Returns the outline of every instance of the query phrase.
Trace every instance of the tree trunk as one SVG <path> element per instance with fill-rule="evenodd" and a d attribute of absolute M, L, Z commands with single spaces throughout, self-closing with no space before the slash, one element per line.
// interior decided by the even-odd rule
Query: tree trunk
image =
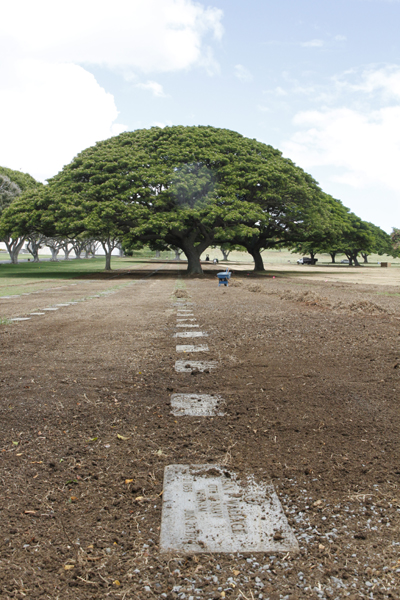
<path fill-rule="evenodd" d="M 33 235 L 29 237 L 28 236 L 28 241 L 27 248 L 30 254 L 32 255 L 34 264 L 35 263 L 39 263 L 39 259 L 38 252 L 41 247 L 42 239 L 40 235 L 38 238 L 34 235 Z"/>
<path fill-rule="evenodd" d="M 260 250 L 258 249 L 254 249 L 248 250 L 248 251 L 251 255 L 253 257 L 254 263 L 254 271 L 265 271 L 264 265 Z"/>
<path fill-rule="evenodd" d="M 189 245 L 182 250 L 186 256 L 188 261 L 187 274 L 192 275 L 199 274 L 197 275 L 202 275 L 203 273 L 200 261 L 200 256 L 198 252 L 195 247 Z"/>
<path fill-rule="evenodd" d="M 175 252 L 175 257 L 174 261 L 175 260 L 179 261 L 180 259 L 180 251 L 176 249 Z"/>
<path fill-rule="evenodd" d="M 368 254 L 364 253 L 361 253 L 361 256 L 362 254 L 364 264 L 368 264 Z"/>
<path fill-rule="evenodd" d="M 82 249 L 80 247 L 76 247 L 75 249 L 74 247 L 74 251 L 75 253 L 76 259 L 81 259 L 81 255 Z"/>
<path fill-rule="evenodd" d="M 335 258 L 337 253 L 335 252 L 330 252 L 331 260 L 332 263 L 335 263 Z"/>
<path fill-rule="evenodd" d="M 160 250 L 156 250 L 155 253 L 156 251 L 155 256 L 156 258 L 160 258 Z"/>
<path fill-rule="evenodd" d="M 117 244 L 111 240 L 110 239 L 104 242 L 102 241 L 101 243 L 105 253 L 105 270 L 110 272 L 111 268 L 111 257 L 113 249 L 115 248 Z"/>
<path fill-rule="evenodd" d="M 64 260 L 68 260 L 69 258 L 70 252 L 71 254 L 72 249 L 64 248 Z"/>
<path fill-rule="evenodd" d="M 230 251 L 226 250 L 221 247 L 220 249 L 223 255 L 223 259 L 224 261 L 228 261 L 228 257 L 230 253 Z"/>
<path fill-rule="evenodd" d="M 12 264 L 18 264 L 18 255 L 22 247 L 25 240 L 25 238 L 9 238 L 8 240 L 4 240 L 9 254 L 10 258 Z"/>
<path fill-rule="evenodd" d="M 58 261 L 58 258 L 57 258 L 59 251 L 59 249 L 57 249 L 49 247 L 51 252 L 51 257 L 50 261 L 55 262 L 53 261 Z"/>
<path fill-rule="evenodd" d="M 106 251 L 105 255 L 106 259 L 105 266 L 105 270 L 107 271 L 111 270 L 111 251 Z"/>
<path fill-rule="evenodd" d="M 125 253 L 124 255 L 124 250 L 123 250 L 122 246 L 123 245 L 119 246 L 119 257 L 124 257 Z"/>

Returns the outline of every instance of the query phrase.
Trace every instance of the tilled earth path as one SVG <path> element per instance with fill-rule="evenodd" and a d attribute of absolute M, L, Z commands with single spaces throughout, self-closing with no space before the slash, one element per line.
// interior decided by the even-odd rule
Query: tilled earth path
<path fill-rule="evenodd" d="M 310 284 L 314 295 L 299 301 L 299 283 L 284 283 L 268 280 L 253 288 L 248 284 L 220 289 L 212 279 L 185 282 L 200 327 L 209 334 L 207 360 L 219 361 L 216 370 L 195 374 L 175 372 L 176 332 L 175 282 L 150 278 L 122 288 L 113 294 L 58 310 L 43 317 L 1 327 L 0 593 L 0 598 L 99 599 L 213 599 L 400 598 L 399 399 L 400 367 L 398 298 L 368 314 L 362 289 L 324 284 L 324 294 L 341 295 L 340 311 L 334 302 L 319 302 L 319 283 Z M 164 467 L 177 464 L 223 464 L 241 478 L 251 474 L 257 482 L 273 484 L 300 545 L 300 554 L 162 554 L 159 549 Z M 226 402 L 224 417 L 177 417 L 171 414 L 170 397 L 173 393 L 221 394 Z M 356 312 L 342 309 L 346 302 L 352 307 L 362 302 Z M 63 304 L 62 290 L 56 300 Z"/>

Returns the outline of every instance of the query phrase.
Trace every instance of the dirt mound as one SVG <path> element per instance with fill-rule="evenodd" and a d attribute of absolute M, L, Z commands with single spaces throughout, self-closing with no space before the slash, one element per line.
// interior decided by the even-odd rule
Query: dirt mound
<path fill-rule="evenodd" d="M 263 286 L 259 284 L 252 284 L 247 287 L 247 291 L 259 293 L 264 292 L 265 290 Z"/>
<path fill-rule="evenodd" d="M 243 287 L 243 282 L 241 280 L 235 279 L 229 281 L 229 286 L 234 287 Z"/>
<path fill-rule="evenodd" d="M 190 297 L 187 291 L 185 290 L 176 290 L 174 294 L 176 298 L 188 298 Z"/>
<path fill-rule="evenodd" d="M 334 308 L 339 308 L 346 309 L 353 312 L 357 312 L 371 314 L 379 314 L 386 313 L 387 310 L 380 306 L 370 301 L 366 300 L 361 300 L 363 301 L 353 302 L 348 305 L 341 305 Z"/>
<path fill-rule="evenodd" d="M 300 292 L 293 292 L 289 290 L 285 290 L 280 296 L 281 300 L 287 300 L 304 303 L 311 306 L 317 306 L 330 307 L 331 305 L 328 299 L 319 295 L 314 292 L 310 291 Z"/>

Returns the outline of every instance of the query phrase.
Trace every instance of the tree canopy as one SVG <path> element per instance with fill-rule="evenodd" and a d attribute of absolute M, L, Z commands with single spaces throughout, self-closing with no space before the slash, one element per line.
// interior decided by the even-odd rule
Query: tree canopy
<path fill-rule="evenodd" d="M 323 218 L 320 208 L 322 201 L 321 190 L 311 177 L 272 147 L 229 130 L 203 126 L 195 127 L 174 126 L 161 129 L 157 127 L 125 133 L 96 144 L 81 153 L 45 186 L 42 192 L 25 196 L 29 205 L 29 226 L 37 228 L 47 235 L 77 235 L 86 231 L 100 240 L 118 240 L 126 245 L 139 243 L 164 244 L 181 249 L 188 258 L 188 273 L 201 273 L 199 258 L 205 249 L 221 240 L 243 245 L 255 253 L 268 246 L 267 240 L 281 239 L 300 228 L 310 227 L 312 222 Z"/>
<path fill-rule="evenodd" d="M 24 189 L 23 193 L 4 214 L 3 221 L 15 235 L 41 234 L 50 237 L 64 238 L 90 237 L 101 242 L 106 254 L 106 264 L 109 269 L 112 249 L 122 243 L 124 248 L 136 248 L 146 244 L 157 250 L 169 248 L 183 251 L 188 258 L 188 273 L 201 273 L 200 256 L 208 247 L 223 244 L 244 247 L 254 258 L 256 271 L 264 268 L 261 256 L 261 250 L 285 245 L 308 251 L 350 252 L 355 263 L 359 252 L 369 252 L 379 236 L 339 202 L 323 192 L 314 179 L 273 147 L 226 129 L 202 126 L 194 127 L 175 126 L 162 128 L 156 127 L 123 133 L 84 150 L 44 186 L 38 186 L 32 177 L 18 172 Z"/>

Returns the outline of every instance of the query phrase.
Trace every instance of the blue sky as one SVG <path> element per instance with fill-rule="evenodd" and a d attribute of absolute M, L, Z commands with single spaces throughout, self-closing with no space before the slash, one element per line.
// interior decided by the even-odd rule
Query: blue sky
<path fill-rule="evenodd" d="M 395 0 L 299 0 L 261 1 L 215 0 L 207 4 L 190 0 L 71 0 L 67 5 L 49 0 L 17 0 L 2 8 L 0 27 L 0 51 L 3 58 L 0 67 L 0 164 L 25 171 L 42 180 L 52 176 L 84 148 L 122 131 L 157 125 L 208 125 L 226 127 L 279 148 L 288 157 L 315 177 L 325 191 L 340 199 L 358 215 L 390 231 L 392 226 L 400 227 L 400 41 L 400 2 Z"/>

